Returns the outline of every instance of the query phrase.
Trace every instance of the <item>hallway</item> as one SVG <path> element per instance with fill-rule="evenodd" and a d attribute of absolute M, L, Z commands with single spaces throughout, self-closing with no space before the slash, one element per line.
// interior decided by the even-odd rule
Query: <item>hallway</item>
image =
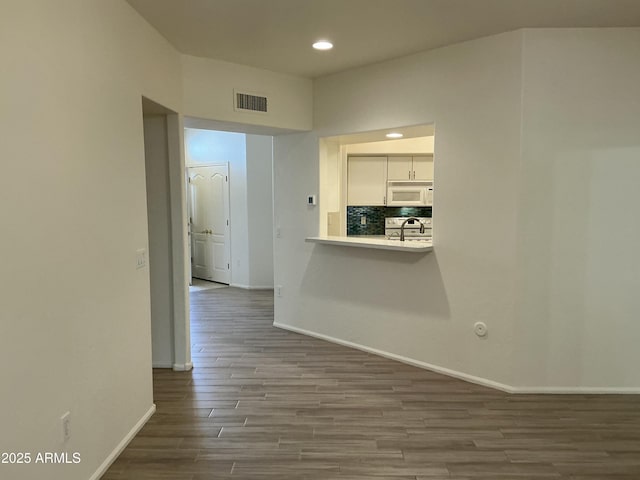
<path fill-rule="evenodd" d="M 640 396 L 554 395 L 510 395 L 403 364 L 273 327 L 273 292 L 224 288 L 191 293 L 193 358 L 195 367 L 192 372 L 154 371 L 156 413 L 102 479 L 107 480 L 161 479 L 166 480 L 261 479 L 349 479 L 476 480 L 503 479 L 630 480 L 640 478 Z"/>

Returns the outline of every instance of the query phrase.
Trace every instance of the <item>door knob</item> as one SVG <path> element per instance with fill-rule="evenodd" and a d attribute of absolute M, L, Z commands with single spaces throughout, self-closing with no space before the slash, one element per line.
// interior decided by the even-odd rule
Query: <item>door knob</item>
<path fill-rule="evenodd" d="M 210 228 L 208 231 L 208 234 L 213 234 L 213 232 Z"/>

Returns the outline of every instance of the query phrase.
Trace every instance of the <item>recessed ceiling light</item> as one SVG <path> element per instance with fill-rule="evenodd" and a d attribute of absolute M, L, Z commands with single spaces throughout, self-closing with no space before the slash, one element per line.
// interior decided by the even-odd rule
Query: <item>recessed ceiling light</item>
<path fill-rule="evenodd" d="M 333 44 L 330 42 L 325 40 L 321 40 L 316 42 L 312 45 L 314 49 L 319 50 L 329 50 L 333 48 Z"/>
<path fill-rule="evenodd" d="M 392 133 L 385 134 L 387 138 L 402 138 L 403 136 L 403 134 L 402 133 L 392 132 Z"/>

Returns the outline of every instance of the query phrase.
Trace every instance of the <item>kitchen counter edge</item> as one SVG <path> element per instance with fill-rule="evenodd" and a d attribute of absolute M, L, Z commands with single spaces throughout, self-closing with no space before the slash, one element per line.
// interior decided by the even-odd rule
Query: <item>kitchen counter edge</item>
<path fill-rule="evenodd" d="M 356 238 L 341 236 L 318 236 L 314 237 L 308 237 L 304 240 L 307 242 L 350 247 L 376 249 L 407 252 L 414 253 L 425 253 L 433 250 L 432 242 L 422 241 L 411 241 L 401 242 L 398 240 L 389 240 L 380 238 L 370 239 L 364 238 L 360 236 Z"/>

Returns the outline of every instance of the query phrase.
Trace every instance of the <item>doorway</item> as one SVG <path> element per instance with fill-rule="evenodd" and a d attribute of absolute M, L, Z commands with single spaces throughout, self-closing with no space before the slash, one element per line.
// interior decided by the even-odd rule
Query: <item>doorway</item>
<path fill-rule="evenodd" d="M 147 215 L 152 355 L 152 366 L 156 368 L 171 368 L 175 370 L 190 370 L 192 366 L 191 360 L 189 306 L 187 281 L 189 269 L 187 253 L 188 249 L 187 236 L 183 227 L 187 220 L 186 195 L 184 181 L 183 128 L 181 116 L 163 106 L 143 97 L 142 102 L 142 115 L 144 139 Z"/>
<path fill-rule="evenodd" d="M 228 165 L 214 165 L 188 168 L 189 230 L 191 253 L 191 265 L 193 278 L 226 284 L 230 283 L 230 226 Z"/>
<path fill-rule="evenodd" d="M 210 129 L 201 119 L 195 124 L 187 118 L 184 135 L 185 141 L 186 187 L 189 193 L 191 222 L 188 226 L 191 233 L 192 277 L 218 282 L 245 289 L 273 289 L 273 136 Z M 223 231 L 227 234 L 224 245 L 222 235 Z"/>

